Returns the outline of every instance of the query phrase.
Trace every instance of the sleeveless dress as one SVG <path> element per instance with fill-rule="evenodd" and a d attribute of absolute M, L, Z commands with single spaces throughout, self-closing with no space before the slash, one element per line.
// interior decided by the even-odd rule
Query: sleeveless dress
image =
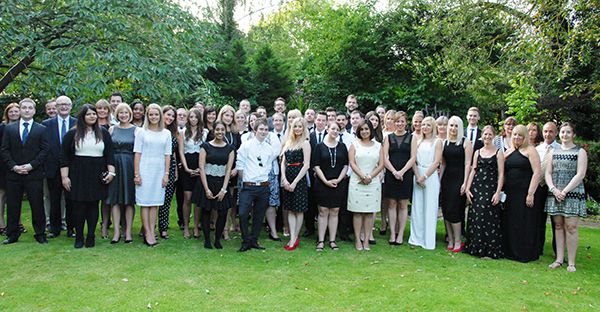
<path fill-rule="evenodd" d="M 116 175 L 109 185 L 108 196 L 106 200 L 106 204 L 113 205 L 135 205 L 135 193 L 133 156 L 133 150 L 135 138 L 135 132 L 137 127 L 133 126 L 125 129 L 114 125 L 112 136 L 114 151 Z"/>
<path fill-rule="evenodd" d="M 554 216 L 557 215 L 568 217 L 587 217 L 585 189 L 583 183 L 583 181 L 571 191 L 567 193 L 564 202 L 558 202 L 552 193 L 549 193 L 546 201 L 545 210 L 547 213 Z M 563 189 L 577 173 L 577 168 L 578 154 L 580 149 L 579 145 L 565 151 L 560 147 L 554 149 L 552 159 L 552 180 L 556 188 Z"/>
<path fill-rule="evenodd" d="M 412 195 L 414 174 L 411 168 L 404 175 L 402 181 L 395 178 L 392 172 L 386 170 L 385 175 L 385 182 L 383 186 L 383 197 L 399 200 L 411 199 Z M 388 153 L 389 160 L 396 170 L 401 170 L 406 164 L 410 158 L 411 150 L 411 145 L 412 135 L 408 132 L 401 136 L 398 136 L 393 132 L 388 135 L 389 148 Z"/>
<path fill-rule="evenodd" d="M 503 213 L 503 229 L 505 254 L 507 258 L 522 262 L 527 262 L 537 260 L 540 254 L 539 226 L 540 226 L 541 211 L 526 206 L 526 199 L 530 182 L 533 174 L 529 159 L 523 155 L 520 151 L 516 150 L 505 159 L 505 179 L 504 190 L 506 194 L 506 200 Z"/>
<path fill-rule="evenodd" d="M 489 257 L 495 259 L 504 257 L 503 246 L 503 240 L 501 224 L 501 205 L 492 206 L 492 198 L 497 189 L 498 176 L 497 153 L 487 159 L 479 155 L 477 159 L 477 166 L 470 190 L 473 195 L 473 203 L 468 213 L 467 230 L 467 240 L 465 248 L 465 252 L 474 256 L 481 257 Z"/>
<path fill-rule="evenodd" d="M 441 182 L 441 206 L 444 219 L 452 223 L 464 222 L 465 216 L 466 196 L 460 194 L 460 188 L 464 180 L 465 160 L 465 151 L 463 145 L 464 137 L 457 146 L 454 142 L 446 141 L 442 154 L 446 164 Z"/>
<path fill-rule="evenodd" d="M 339 142 L 337 144 L 333 149 L 329 147 L 322 142 L 317 144 L 311 158 L 312 166 L 318 166 L 327 180 L 338 178 L 344 166 L 348 166 L 348 153 L 344 144 Z M 317 205 L 329 208 L 341 208 L 345 198 L 345 189 L 347 186 L 347 179 L 343 179 L 336 188 L 331 188 L 327 186 L 315 175 L 315 194 Z"/>
<path fill-rule="evenodd" d="M 348 211 L 360 213 L 368 213 L 379 212 L 381 207 L 381 182 L 377 177 L 373 177 L 369 185 L 359 184 L 360 179 L 356 173 L 351 173 L 348 190 L 347 209 Z M 365 175 L 377 167 L 380 157 L 381 143 L 373 141 L 373 145 L 368 147 L 362 145 L 357 141 L 353 142 L 355 150 L 355 160 L 357 165 Z"/>
<path fill-rule="evenodd" d="M 172 136 L 171 141 L 171 149 L 172 153 L 170 157 L 169 177 L 165 191 L 165 199 L 164 204 L 159 207 L 158 216 L 158 227 L 160 232 L 168 231 L 169 225 L 169 218 L 171 203 L 175 191 L 176 173 L 177 169 L 178 171 L 177 163 L 178 143 L 177 136 Z"/>
<path fill-rule="evenodd" d="M 206 154 L 206 161 L 204 169 L 206 176 L 208 189 L 215 195 L 219 193 L 223 186 L 226 170 L 226 166 L 229 159 L 229 154 L 234 151 L 232 145 L 225 144 L 225 146 L 221 147 L 214 146 L 207 142 L 203 144 L 201 148 L 205 150 Z M 198 203 L 203 209 L 208 211 L 213 210 L 226 210 L 232 207 L 233 203 L 231 195 L 228 191 L 221 202 L 216 199 L 209 200 L 206 196 L 205 197 L 203 184 L 198 187 L 202 188 L 202 194 Z"/>
<path fill-rule="evenodd" d="M 146 129 L 141 129 L 136 135 L 134 146 L 134 153 L 141 153 L 140 163 L 139 167 L 142 184 L 135 187 L 136 204 L 147 207 L 163 205 L 165 200 L 165 188 L 162 187 L 162 180 L 165 173 L 165 156 L 170 156 L 172 152 L 171 132 L 165 129 L 161 131 L 154 131 Z"/>
<path fill-rule="evenodd" d="M 285 209 L 296 212 L 306 212 L 308 209 L 308 186 L 305 174 L 298 182 L 293 192 L 283 189 L 283 203 Z M 290 184 L 295 179 L 300 172 L 305 160 L 304 157 L 302 148 L 292 150 L 288 150 L 284 153 L 286 162 L 285 173 L 284 173 L 287 180 Z"/>
<path fill-rule="evenodd" d="M 409 244 L 422 247 L 431 250 L 435 249 L 435 242 L 437 218 L 440 188 L 440 184 L 437 170 L 434 170 L 432 174 L 425 180 L 425 188 L 416 184 L 416 176 L 414 179 L 413 194 L 411 211 L 411 215 Z M 417 169 L 422 176 L 435 159 L 435 146 L 437 139 L 430 142 L 421 142 L 418 147 L 417 152 Z"/>

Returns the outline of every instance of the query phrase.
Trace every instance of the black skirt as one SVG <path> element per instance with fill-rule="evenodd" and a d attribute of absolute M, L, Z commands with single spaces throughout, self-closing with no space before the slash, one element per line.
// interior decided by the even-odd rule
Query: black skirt
<path fill-rule="evenodd" d="M 71 181 L 71 191 L 67 193 L 68 198 L 75 201 L 90 201 L 105 200 L 107 197 L 107 185 L 101 179 L 101 173 L 107 170 L 106 162 L 104 157 L 73 156 L 74 157 L 69 167 L 69 177 Z"/>

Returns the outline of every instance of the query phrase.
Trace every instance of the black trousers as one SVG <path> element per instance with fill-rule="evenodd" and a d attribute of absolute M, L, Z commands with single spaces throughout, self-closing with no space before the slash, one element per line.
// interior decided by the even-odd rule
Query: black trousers
<path fill-rule="evenodd" d="M 64 192 L 66 193 L 62 185 L 60 174 L 53 178 L 48 178 L 47 180 L 48 188 L 50 199 L 50 230 L 52 233 L 59 234 L 61 231 L 62 222 L 61 217 L 61 198 Z M 72 210 L 72 204 L 70 199 L 65 195 L 65 217 L 66 221 L 67 229 L 71 230 L 74 229 Z"/>
<path fill-rule="evenodd" d="M 339 223 L 338 230 L 341 237 L 347 237 L 353 233 L 352 212 L 348 211 L 347 206 L 348 188 L 346 187 L 344 194 L 344 199 L 340 208 L 339 217 Z M 347 186 L 349 183 L 344 184 Z M 344 178 L 348 180 L 348 177 Z"/>
<path fill-rule="evenodd" d="M 7 217 L 7 237 L 17 239 L 21 235 L 18 227 L 21 214 L 23 194 L 27 192 L 29 202 L 32 214 L 32 223 L 36 237 L 43 236 L 45 231 L 45 224 L 46 218 L 43 203 L 43 179 L 27 179 L 24 177 L 19 177 L 16 179 L 7 179 L 6 189 Z"/>
<path fill-rule="evenodd" d="M 76 242 L 83 242 L 84 236 L 84 227 L 87 222 L 87 239 L 95 239 L 95 232 L 99 217 L 99 201 L 97 200 L 95 201 L 73 201 L 73 218 L 75 230 L 76 237 L 75 238 Z"/>
<path fill-rule="evenodd" d="M 239 197 L 239 211 L 238 211 L 243 242 L 242 244 L 248 246 L 258 242 L 260 233 L 263 226 L 263 222 L 269 201 L 269 197 L 270 193 L 269 186 L 242 186 Z M 252 210 L 252 230 L 249 229 L 249 215 Z"/>
<path fill-rule="evenodd" d="M 183 174 L 187 174 L 185 171 L 180 168 L 178 168 L 178 175 L 180 178 L 175 181 L 175 193 L 177 208 L 177 213 L 178 219 L 177 224 L 180 226 L 184 225 L 183 224 L 183 199 L 184 199 L 182 183 L 181 182 L 181 178 Z"/>
<path fill-rule="evenodd" d="M 313 234 L 316 230 L 315 219 L 318 214 L 316 199 L 316 188 L 314 187 L 315 181 L 318 178 L 311 173 L 311 186 L 308 190 L 308 209 L 305 213 L 304 219 L 306 231 Z"/>

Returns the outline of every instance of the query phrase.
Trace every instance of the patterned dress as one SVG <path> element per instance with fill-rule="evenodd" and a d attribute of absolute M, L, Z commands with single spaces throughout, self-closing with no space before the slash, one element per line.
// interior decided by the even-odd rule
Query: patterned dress
<path fill-rule="evenodd" d="M 289 192 L 284 189 L 283 192 L 283 203 L 285 209 L 296 212 L 306 212 L 308 209 L 308 187 L 305 175 L 297 184 L 293 192 Z M 285 151 L 285 158 L 286 162 L 285 173 L 286 179 L 290 184 L 295 179 L 301 170 L 304 163 L 304 157 L 302 148 L 291 150 Z"/>
<path fill-rule="evenodd" d="M 547 213 L 553 216 L 558 215 L 568 217 L 586 217 L 587 213 L 586 208 L 586 197 L 583 182 L 580 182 L 573 190 L 567 193 L 564 202 L 557 201 L 554 195 L 550 192 L 547 198 L 545 209 Z M 567 150 L 560 148 L 554 149 L 552 157 L 552 180 L 556 188 L 563 189 L 570 182 L 577 172 L 578 153 L 580 149 L 579 145 Z"/>
<path fill-rule="evenodd" d="M 479 155 L 477 159 L 477 165 L 470 191 L 473 195 L 473 203 L 471 208 L 468 213 L 466 253 L 479 257 L 488 257 L 496 259 L 504 257 L 501 223 L 501 205 L 492 206 L 492 199 L 497 187 L 498 176 L 497 153 L 487 159 Z"/>
<path fill-rule="evenodd" d="M 165 192 L 165 199 L 164 204 L 159 207 L 159 231 L 162 232 L 167 231 L 169 226 L 169 215 L 170 211 L 171 203 L 175 189 L 176 176 L 177 164 L 177 158 L 178 144 L 177 137 L 175 134 L 171 139 L 172 154 L 170 158 L 169 177 Z"/>

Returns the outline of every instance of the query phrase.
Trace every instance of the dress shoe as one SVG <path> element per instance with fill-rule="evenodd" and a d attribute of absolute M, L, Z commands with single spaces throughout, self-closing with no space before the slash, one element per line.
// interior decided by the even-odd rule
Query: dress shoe
<path fill-rule="evenodd" d="M 262 246 L 257 243 L 254 243 L 250 245 L 250 248 L 260 250 L 265 250 L 265 247 Z"/>
<path fill-rule="evenodd" d="M 15 243 L 19 240 L 16 238 L 9 237 L 9 238 L 3 241 L 3 244 L 6 245 Z"/>
<path fill-rule="evenodd" d="M 269 233 L 268 238 L 273 241 L 277 241 L 279 242 L 283 240 L 279 237 L 275 237 L 270 234 L 272 233 Z"/>
<path fill-rule="evenodd" d="M 39 244 L 47 244 L 48 242 L 48 241 L 45 235 L 40 235 L 42 236 L 36 236 L 35 239 Z"/>
<path fill-rule="evenodd" d="M 27 230 L 24 226 L 23 224 L 19 224 L 18 227 L 19 232 L 22 233 L 26 233 L 27 231 Z"/>
<path fill-rule="evenodd" d="M 74 246 L 74 248 L 79 249 L 83 247 L 84 246 L 84 242 L 82 241 L 75 241 Z"/>
<path fill-rule="evenodd" d="M 67 232 L 67 238 L 74 238 L 75 236 L 75 234 L 73 230 L 72 229 L 68 229 Z"/>
<path fill-rule="evenodd" d="M 59 233 L 50 232 L 47 234 L 47 238 L 52 238 L 50 239 L 58 237 L 61 234 Z"/>
<path fill-rule="evenodd" d="M 124 242 L 126 244 L 130 244 L 134 241 L 131 239 L 125 239 Z"/>
<path fill-rule="evenodd" d="M 223 249 L 223 247 L 220 241 L 215 241 L 214 246 L 216 249 Z"/>
<path fill-rule="evenodd" d="M 238 251 L 239 252 L 245 252 L 251 249 L 251 247 L 247 245 L 242 245 Z"/>
<path fill-rule="evenodd" d="M 210 241 L 205 241 L 204 246 L 205 249 L 213 249 L 212 245 Z"/>
<path fill-rule="evenodd" d="M 116 244 L 120 242 L 120 237 L 116 240 L 111 240 L 110 244 Z"/>
<path fill-rule="evenodd" d="M 85 247 L 87 248 L 91 248 L 95 246 L 95 238 L 87 238 L 85 242 Z"/>
<path fill-rule="evenodd" d="M 376 245 L 376 240 L 369 240 L 369 244 L 372 245 Z"/>

